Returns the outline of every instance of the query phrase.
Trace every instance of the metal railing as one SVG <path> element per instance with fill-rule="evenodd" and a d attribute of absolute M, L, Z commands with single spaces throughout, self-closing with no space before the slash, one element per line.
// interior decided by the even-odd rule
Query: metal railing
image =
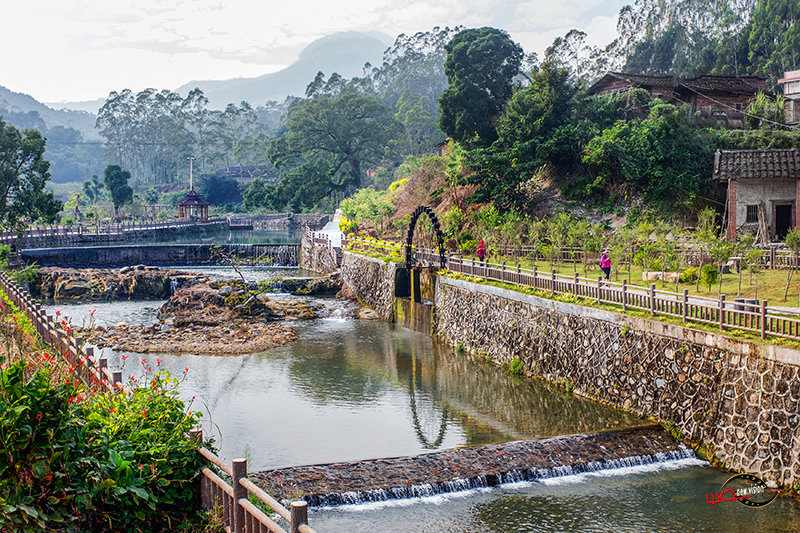
<path fill-rule="evenodd" d="M 227 224 L 227 219 L 221 218 L 212 218 L 202 222 L 191 220 L 178 220 L 148 223 L 140 222 L 123 222 L 107 224 L 81 225 L 62 226 L 58 225 L 46 226 L 33 225 L 19 234 L 11 231 L 0 232 L 0 244 L 17 245 L 28 247 L 32 244 L 42 244 L 50 242 L 58 244 L 80 243 L 89 240 L 105 240 L 109 241 L 124 240 L 127 236 L 141 232 L 165 230 L 217 224 Z"/>

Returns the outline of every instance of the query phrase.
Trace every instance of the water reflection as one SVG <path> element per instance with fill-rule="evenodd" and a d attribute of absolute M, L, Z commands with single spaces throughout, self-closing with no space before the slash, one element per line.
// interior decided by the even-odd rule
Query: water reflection
<path fill-rule="evenodd" d="M 250 451 L 252 469 L 412 454 L 434 449 L 602 430 L 641 424 L 641 420 L 609 408 L 565 394 L 544 384 L 518 379 L 502 369 L 478 363 L 432 341 L 429 337 L 384 323 L 347 319 L 346 303 L 325 300 L 327 318 L 293 324 L 300 338 L 295 342 L 263 353 L 240 356 L 211 356 L 156 354 L 130 356 L 106 349 L 110 365 L 135 377 L 158 359 L 177 376 L 190 369 L 180 392 L 206 414 L 204 429 L 218 439 L 223 457 L 229 460 Z M 144 321 L 161 303 L 118 302 L 101 309 L 104 323 Z M 65 313 L 79 317 L 98 305 L 61 306 Z"/>

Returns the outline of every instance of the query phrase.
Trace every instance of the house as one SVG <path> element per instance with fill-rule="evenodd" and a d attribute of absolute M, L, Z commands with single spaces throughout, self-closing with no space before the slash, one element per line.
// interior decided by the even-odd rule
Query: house
<path fill-rule="evenodd" d="M 779 79 L 778 82 L 783 85 L 783 93 L 786 100 L 786 123 L 789 125 L 796 125 L 800 124 L 800 70 L 786 71 L 783 78 Z"/>
<path fill-rule="evenodd" d="M 800 212 L 797 208 L 800 203 L 800 149 L 773 149 L 769 150 L 718 150 L 715 155 L 714 166 L 714 179 L 727 183 L 726 223 L 728 240 L 734 241 L 738 233 L 748 233 L 756 235 L 759 242 L 781 240 L 791 227 L 800 225 Z"/>
<path fill-rule="evenodd" d="M 743 112 L 759 92 L 766 92 L 766 79 L 756 76 L 702 76 L 689 79 L 683 79 L 673 76 L 658 76 L 636 75 L 617 72 L 608 72 L 588 88 L 587 94 L 591 96 L 630 90 L 634 88 L 641 88 L 647 90 L 651 97 L 677 104 L 690 104 L 692 113 L 699 113 L 701 117 L 732 126 L 742 126 L 744 117 Z"/>

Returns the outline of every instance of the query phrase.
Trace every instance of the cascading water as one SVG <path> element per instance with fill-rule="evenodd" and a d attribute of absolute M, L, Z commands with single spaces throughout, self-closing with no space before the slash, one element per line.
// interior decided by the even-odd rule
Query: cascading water
<path fill-rule="evenodd" d="M 325 507 L 344 505 L 355 505 L 372 502 L 429 497 L 442 494 L 459 492 L 492 487 L 505 484 L 537 481 L 586 473 L 625 468 L 693 458 L 696 456 L 689 448 L 682 446 L 676 450 L 645 455 L 640 455 L 602 461 L 592 461 L 548 468 L 535 468 L 523 470 L 516 470 L 494 475 L 482 475 L 469 479 L 456 479 L 443 482 L 424 483 L 405 487 L 397 487 L 347 492 L 307 497 L 306 501 L 310 506 Z"/>

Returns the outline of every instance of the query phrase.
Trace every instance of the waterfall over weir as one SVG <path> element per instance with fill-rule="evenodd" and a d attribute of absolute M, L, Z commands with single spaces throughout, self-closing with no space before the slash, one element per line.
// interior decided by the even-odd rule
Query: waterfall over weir
<path fill-rule="evenodd" d="M 694 457 L 693 452 L 670 437 L 657 425 L 639 428 L 582 435 L 576 435 L 443 450 L 414 456 L 276 469 L 252 474 L 253 481 L 269 492 L 284 498 L 300 494 L 309 505 L 319 507 L 424 497 L 520 482 L 541 480 L 591 472 L 658 463 Z"/>
<path fill-rule="evenodd" d="M 316 507 L 358 504 L 362 503 L 435 496 L 441 494 L 459 492 L 476 489 L 493 487 L 502 484 L 541 480 L 592 472 L 644 465 L 695 457 L 690 449 L 683 447 L 676 450 L 648 455 L 642 455 L 604 461 L 597 461 L 537 469 L 529 469 L 522 471 L 514 470 L 499 474 L 482 475 L 469 479 L 458 479 L 441 482 L 428 483 L 406 487 L 398 487 L 313 496 L 307 499 L 308 505 Z"/>

